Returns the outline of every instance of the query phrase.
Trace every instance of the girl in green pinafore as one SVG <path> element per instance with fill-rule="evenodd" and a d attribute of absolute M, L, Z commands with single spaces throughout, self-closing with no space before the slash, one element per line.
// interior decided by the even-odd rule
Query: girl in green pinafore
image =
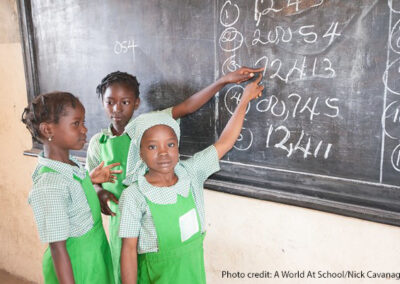
<path fill-rule="evenodd" d="M 264 87 L 260 86 L 261 74 L 257 79 L 247 85 L 244 91 L 240 102 L 218 140 L 214 144 L 184 161 L 179 161 L 178 147 L 180 134 L 179 124 L 169 116 L 162 112 L 143 114 L 136 118 L 133 123 L 127 126 L 127 133 L 133 138 L 128 159 L 128 169 L 124 183 L 130 184 L 122 193 L 120 201 L 120 208 L 121 215 L 119 235 L 122 239 L 121 264 L 121 277 L 124 284 L 134 283 L 181 284 L 187 284 L 206 283 L 203 253 L 203 241 L 205 233 L 205 221 L 203 193 L 203 186 L 206 179 L 213 173 L 219 170 L 219 159 L 232 148 L 240 133 L 248 104 L 254 98 L 260 95 Z M 131 165 L 134 160 L 138 161 Z"/>
<path fill-rule="evenodd" d="M 87 153 L 86 167 L 90 171 L 103 166 L 103 162 L 107 165 L 115 163 L 119 163 L 118 169 L 122 171 L 114 181 L 94 185 L 99 198 L 103 214 L 110 215 L 109 232 L 110 245 L 114 267 L 115 283 L 117 284 L 121 283 L 120 274 L 120 262 L 121 240 L 118 235 L 119 221 L 118 200 L 125 187 L 122 182 L 125 178 L 128 153 L 131 138 L 125 130 L 126 126 L 134 119 L 133 114 L 138 108 L 140 103 L 139 92 L 139 84 L 136 77 L 124 72 L 117 71 L 107 75 L 97 87 L 96 91 L 102 103 L 107 116 L 111 120 L 111 125 L 106 129 L 94 135 L 90 141 Z M 175 106 L 161 111 L 176 119 L 182 117 L 195 111 L 205 104 L 218 91 L 224 86 L 229 83 L 239 83 L 247 80 L 253 77 L 254 72 L 260 72 L 264 68 L 256 69 L 243 67 L 222 77 L 214 83 L 190 97 L 181 103 Z"/>
<path fill-rule="evenodd" d="M 87 130 L 84 124 L 85 110 L 80 101 L 70 93 L 56 92 L 37 96 L 24 111 L 22 119 L 36 141 L 43 144 L 43 152 L 38 155 L 38 165 L 33 174 L 33 186 L 29 196 L 29 202 L 33 210 L 41 241 L 50 244 L 43 257 L 43 268 L 44 280 L 45 284 L 67 283 L 86 284 L 90 283 L 103 284 L 114 283 L 111 254 L 108 242 L 103 228 L 99 201 L 91 181 L 98 183 L 115 179 L 115 171 L 111 171 L 112 165 L 105 167 L 99 167 L 89 175 L 86 170 L 73 156 L 69 155 L 69 150 L 81 150 L 85 143 Z"/>

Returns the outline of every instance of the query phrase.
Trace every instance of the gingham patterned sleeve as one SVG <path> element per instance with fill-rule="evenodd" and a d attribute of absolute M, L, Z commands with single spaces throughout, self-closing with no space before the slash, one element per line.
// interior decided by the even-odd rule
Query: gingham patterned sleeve
<path fill-rule="evenodd" d="M 90 140 L 87 152 L 86 165 L 86 169 L 90 172 L 101 163 L 101 154 L 99 138 L 100 139 L 102 135 L 102 133 L 96 133 Z"/>
<path fill-rule="evenodd" d="M 203 185 L 207 178 L 214 173 L 220 170 L 219 160 L 217 151 L 213 144 L 205 149 L 197 153 L 192 157 L 187 160 L 183 161 L 182 163 L 187 170 L 191 177 L 195 180 L 198 185 Z"/>
<path fill-rule="evenodd" d="M 167 114 L 172 117 L 172 111 L 173 107 L 168 107 L 170 108 L 167 108 L 159 111 L 162 112 L 163 112 Z"/>
<path fill-rule="evenodd" d="M 167 108 L 160 111 L 163 112 L 167 114 L 172 117 L 173 117 L 172 113 L 173 107 L 168 107 L 170 108 Z M 180 125 L 181 120 L 182 119 L 179 118 L 175 119 L 178 124 Z"/>
<path fill-rule="evenodd" d="M 66 240 L 69 236 L 70 230 L 69 226 L 68 207 L 69 198 L 68 197 L 68 191 L 65 187 L 65 182 L 62 176 L 56 173 L 44 173 L 40 179 L 35 183 L 29 196 L 29 202 L 32 208 L 37 225 L 40 239 L 44 243 L 49 243 Z"/>
<path fill-rule="evenodd" d="M 123 191 L 119 201 L 119 208 L 121 215 L 119 233 L 119 237 L 124 238 L 135 238 L 139 236 L 139 232 L 141 227 L 142 220 L 142 216 L 145 210 L 143 202 L 146 202 L 140 198 L 139 194 L 134 194 L 138 192 L 136 185 L 131 185 Z"/>

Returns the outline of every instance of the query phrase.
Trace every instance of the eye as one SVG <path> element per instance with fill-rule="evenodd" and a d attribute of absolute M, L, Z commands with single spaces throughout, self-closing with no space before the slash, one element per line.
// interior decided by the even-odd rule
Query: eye
<path fill-rule="evenodd" d="M 172 148 L 175 147 L 175 143 L 173 142 L 169 143 L 168 142 L 168 147 Z"/>
<path fill-rule="evenodd" d="M 111 105 L 113 104 L 113 102 L 108 100 L 104 102 L 106 103 L 104 104 Z"/>
<path fill-rule="evenodd" d="M 124 105 L 129 105 L 130 103 L 130 101 L 128 100 L 126 100 L 124 101 L 123 102 Z"/>
<path fill-rule="evenodd" d="M 79 121 L 75 121 L 74 123 L 73 121 L 73 125 L 77 127 L 81 124 L 80 123 Z"/>
<path fill-rule="evenodd" d="M 156 147 L 155 145 L 149 145 L 148 148 L 149 150 L 153 150 L 157 148 Z"/>

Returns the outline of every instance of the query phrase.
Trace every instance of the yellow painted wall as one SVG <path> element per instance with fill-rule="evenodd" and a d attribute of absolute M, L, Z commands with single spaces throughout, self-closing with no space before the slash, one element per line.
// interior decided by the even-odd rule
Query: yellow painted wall
<path fill-rule="evenodd" d="M 265 279 L 222 279 L 222 271 L 249 273 L 253 272 L 291 270 L 303 270 L 339 272 L 343 270 L 357 270 L 383 272 L 400 272 L 400 228 L 340 216 L 301 208 L 219 193 L 207 190 L 205 194 L 208 232 L 205 243 L 206 270 L 209 283 L 266 283 Z M 21 113 L 27 102 L 21 47 L 18 30 L 15 0 L 1 0 L 0 5 L 0 147 L 2 161 L 0 168 L 0 268 L 41 284 L 41 258 L 45 247 L 39 241 L 31 210 L 27 203 L 27 198 L 31 183 L 30 175 L 36 163 L 36 159 L 22 155 L 23 151 L 31 148 L 31 139 L 20 120 Z M 274 279 L 271 283 L 392 283 L 383 280 L 369 279 L 353 280 L 320 280 L 294 279 L 287 281 Z"/>
<path fill-rule="evenodd" d="M 32 212 L 27 203 L 27 198 L 31 182 L 30 176 L 36 162 L 34 158 L 30 158 L 22 155 L 23 151 L 31 148 L 31 138 L 25 127 L 20 121 L 21 113 L 27 102 L 26 88 L 21 46 L 19 36 L 16 8 L 15 0 L 1 0 L 0 5 L 0 138 L 0 150 L 3 161 L 0 165 L 0 268 L 40 283 L 41 277 L 40 261 L 44 246 L 39 243 Z"/>

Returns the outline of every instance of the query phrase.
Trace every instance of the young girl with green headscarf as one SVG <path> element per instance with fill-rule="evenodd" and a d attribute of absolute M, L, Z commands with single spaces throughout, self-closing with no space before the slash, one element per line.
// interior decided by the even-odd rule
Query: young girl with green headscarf
<path fill-rule="evenodd" d="M 122 193 L 120 201 L 120 208 L 121 218 L 119 235 L 122 239 L 121 264 L 121 277 L 123 283 L 170 283 L 181 284 L 206 283 L 203 253 L 203 241 L 205 233 L 203 186 L 205 181 L 210 175 L 219 170 L 219 161 L 233 146 L 240 133 L 248 104 L 254 98 L 261 95 L 263 87 L 259 85 L 261 78 L 261 74 L 257 79 L 247 85 L 242 95 L 241 100 L 218 140 L 214 144 L 184 161 L 180 161 L 178 149 L 180 134 L 179 124 L 169 116 L 161 112 L 145 114 L 138 117 L 127 127 L 127 131 L 132 139 L 128 155 L 126 179 L 124 183 L 130 185 Z"/>

